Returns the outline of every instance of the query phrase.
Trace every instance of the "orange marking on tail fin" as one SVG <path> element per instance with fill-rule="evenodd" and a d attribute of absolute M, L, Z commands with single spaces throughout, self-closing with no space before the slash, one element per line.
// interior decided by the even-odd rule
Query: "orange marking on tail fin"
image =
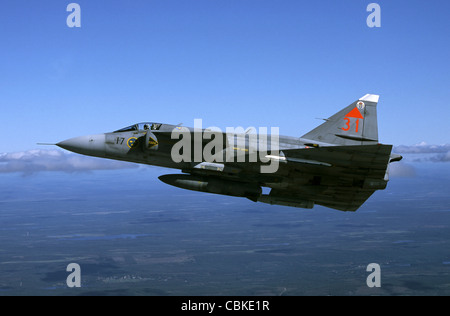
<path fill-rule="evenodd" d="M 346 116 L 347 117 L 359 118 L 364 119 L 364 118 L 361 114 L 359 110 L 358 110 L 356 106 L 354 109 L 349 112 Z"/>

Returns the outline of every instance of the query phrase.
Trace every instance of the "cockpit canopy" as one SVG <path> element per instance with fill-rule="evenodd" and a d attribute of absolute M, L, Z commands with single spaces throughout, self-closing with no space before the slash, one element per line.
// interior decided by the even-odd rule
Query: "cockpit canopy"
<path fill-rule="evenodd" d="M 139 123 L 120 129 L 113 132 L 115 133 L 132 131 L 138 131 L 155 130 L 159 130 L 162 124 L 158 123 L 146 122 L 142 122 L 144 123 Z"/>

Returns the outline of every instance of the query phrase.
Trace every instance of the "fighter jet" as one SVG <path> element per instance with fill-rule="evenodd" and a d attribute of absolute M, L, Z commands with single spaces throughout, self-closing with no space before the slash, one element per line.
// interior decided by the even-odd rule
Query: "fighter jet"
<path fill-rule="evenodd" d="M 389 163 L 401 160 L 402 156 L 392 153 L 392 146 L 378 143 L 377 111 L 378 95 L 366 94 L 327 119 L 319 126 L 300 137 L 282 136 L 275 133 L 255 133 L 255 127 L 230 133 L 215 130 L 151 122 L 139 123 L 108 133 L 77 137 L 57 143 L 59 147 L 79 154 L 182 170 L 181 173 L 163 175 L 158 178 L 163 182 L 184 189 L 247 198 L 251 201 L 302 208 L 313 208 L 315 204 L 343 211 L 355 211 L 377 190 L 385 190 L 389 177 Z"/>

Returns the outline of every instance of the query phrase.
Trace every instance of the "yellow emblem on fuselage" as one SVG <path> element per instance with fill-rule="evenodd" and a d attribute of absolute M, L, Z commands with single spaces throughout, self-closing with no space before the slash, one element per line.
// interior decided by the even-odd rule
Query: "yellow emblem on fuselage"
<path fill-rule="evenodd" d="M 137 138 L 136 137 L 132 137 L 127 140 L 127 144 L 129 148 L 133 148 L 135 145 L 137 141 Z"/>

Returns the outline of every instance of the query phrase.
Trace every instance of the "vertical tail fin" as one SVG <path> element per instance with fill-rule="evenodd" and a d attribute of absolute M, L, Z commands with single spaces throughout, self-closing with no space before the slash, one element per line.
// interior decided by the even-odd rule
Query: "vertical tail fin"
<path fill-rule="evenodd" d="M 328 143 L 338 145 L 362 145 L 378 143 L 377 111 L 376 107 L 379 99 L 379 95 L 367 94 L 366 95 L 330 117 L 322 124 L 301 137 L 313 141 Z"/>

